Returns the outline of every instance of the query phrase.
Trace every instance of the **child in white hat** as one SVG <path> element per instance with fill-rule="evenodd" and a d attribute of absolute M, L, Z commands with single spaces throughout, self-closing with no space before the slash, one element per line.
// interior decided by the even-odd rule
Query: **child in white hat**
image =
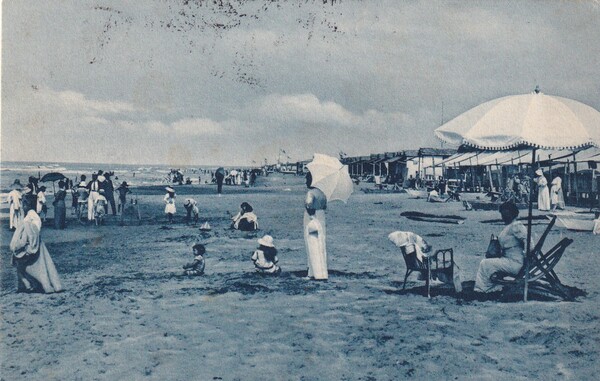
<path fill-rule="evenodd" d="M 167 214 L 168 219 L 169 223 L 173 223 L 173 219 L 175 212 L 176 214 L 175 199 L 175 191 L 174 189 L 170 187 L 166 187 L 167 194 L 164 196 L 165 210 L 165 214 Z"/>
<path fill-rule="evenodd" d="M 270 235 L 266 235 L 258 240 L 259 247 L 254 252 L 251 258 L 258 273 L 268 275 L 280 275 L 281 269 L 278 265 L 277 249 L 274 246 L 273 239 Z"/>

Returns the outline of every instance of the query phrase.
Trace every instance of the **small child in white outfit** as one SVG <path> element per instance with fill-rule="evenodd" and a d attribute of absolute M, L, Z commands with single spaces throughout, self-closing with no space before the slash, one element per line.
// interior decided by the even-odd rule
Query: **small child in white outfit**
<path fill-rule="evenodd" d="M 272 236 L 266 235 L 258 240 L 259 246 L 257 250 L 255 250 L 251 258 L 258 273 L 268 275 L 280 275 L 281 269 L 278 265 L 277 251 L 274 245 Z"/>

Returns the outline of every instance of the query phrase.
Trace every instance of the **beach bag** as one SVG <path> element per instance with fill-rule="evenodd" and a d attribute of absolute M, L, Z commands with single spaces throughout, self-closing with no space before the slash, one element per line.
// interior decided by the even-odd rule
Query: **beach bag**
<path fill-rule="evenodd" d="M 492 233 L 485 255 L 486 258 L 498 258 L 502 257 L 502 248 L 497 237 L 493 234 Z"/>

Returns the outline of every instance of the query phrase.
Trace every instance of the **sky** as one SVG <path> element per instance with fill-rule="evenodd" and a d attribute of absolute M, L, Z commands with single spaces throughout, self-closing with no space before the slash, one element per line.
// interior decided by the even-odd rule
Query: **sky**
<path fill-rule="evenodd" d="M 1 161 L 16 161 L 196 165 L 251 165 L 268 162 L 310 159 L 315 152 L 337 156 L 341 151 L 351 156 L 424 147 L 442 147 L 433 132 L 436 127 L 479 104 L 502 96 L 529 93 L 538 85 L 545 94 L 571 98 L 600 110 L 600 1 L 342 1 L 150 0 L 144 1 L 16 0 L 2 2 L 2 28 Z"/>

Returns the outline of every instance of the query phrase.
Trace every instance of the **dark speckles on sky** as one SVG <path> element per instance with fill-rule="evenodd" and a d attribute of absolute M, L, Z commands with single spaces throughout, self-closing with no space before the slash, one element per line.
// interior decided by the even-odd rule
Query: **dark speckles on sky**
<path fill-rule="evenodd" d="M 142 2 L 107 0 L 95 3 L 66 0 L 59 7 L 53 2 L 3 2 L 3 48 L 11 53 L 3 55 L 2 160 L 162 163 L 184 160 L 192 164 L 247 164 L 275 160 L 281 148 L 294 160 L 308 159 L 315 152 L 356 155 L 440 145 L 432 133 L 442 119 L 446 121 L 474 106 L 497 97 L 531 92 L 537 83 L 548 94 L 572 98 L 600 110 L 600 73 L 596 68 L 600 58 L 600 8 L 595 2 L 481 1 L 462 2 L 398 1 L 252 1 L 150 0 Z M 89 139 L 107 143 L 94 151 L 80 141 L 83 133 Z"/>

